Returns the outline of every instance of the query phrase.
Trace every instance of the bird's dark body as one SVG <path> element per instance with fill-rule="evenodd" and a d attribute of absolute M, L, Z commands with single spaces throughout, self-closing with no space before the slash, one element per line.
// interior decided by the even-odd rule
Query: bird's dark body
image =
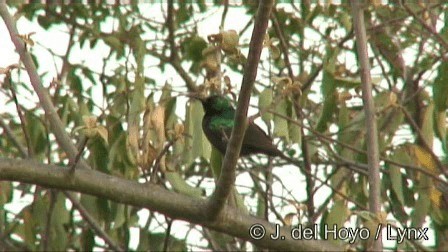
<path fill-rule="evenodd" d="M 233 126 L 234 121 L 235 110 L 227 99 L 221 96 L 211 96 L 201 101 L 202 102 L 205 112 L 202 123 L 203 130 L 206 136 L 213 146 L 224 155 L 226 150 Z M 250 122 L 246 130 L 241 149 L 240 156 L 245 156 L 259 153 L 271 156 L 282 156 L 283 154 L 273 145 L 270 137 L 258 126 L 254 123 Z"/>

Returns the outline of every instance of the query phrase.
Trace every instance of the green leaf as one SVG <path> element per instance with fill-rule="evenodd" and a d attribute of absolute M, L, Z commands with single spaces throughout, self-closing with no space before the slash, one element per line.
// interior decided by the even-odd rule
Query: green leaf
<path fill-rule="evenodd" d="M 216 148 L 212 147 L 211 155 L 210 160 L 210 165 L 212 169 L 212 173 L 215 180 L 216 181 L 218 181 L 221 171 L 222 166 L 223 156 Z"/>
<path fill-rule="evenodd" d="M 402 179 L 402 174 L 400 170 L 400 167 L 392 164 L 389 167 L 389 174 L 392 188 L 399 201 L 403 206 L 405 205 L 404 200 L 403 188 Z M 403 156 L 403 155 L 407 155 L 407 153 L 401 149 L 395 152 L 394 152 L 393 156 L 390 157 L 390 159 L 396 162 L 401 163 Z"/>
<path fill-rule="evenodd" d="M 139 231 L 139 243 L 137 249 L 137 251 L 150 251 L 150 243 L 149 238 L 151 233 L 145 229 L 144 228 L 140 228 Z"/>
<path fill-rule="evenodd" d="M 437 136 L 442 143 L 442 147 L 446 150 L 448 149 L 447 142 L 447 135 L 446 116 L 446 111 L 440 111 L 434 110 L 433 114 L 433 118 L 434 130 Z"/>
<path fill-rule="evenodd" d="M 301 129 L 299 125 L 291 121 L 288 121 L 288 128 L 289 140 L 293 143 L 301 144 L 301 137 L 302 137 L 301 133 Z M 297 121 L 297 114 L 296 116 L 294 105 L 293 107 L 291 102 L 290 105 L 291 109 L 291 113 L 290 118 L 295 121 Z"/>
<path fill-rule="evenodd" d="M 90 152 L 88 159 L 93 169 L 101 171 L 108 174 L 111 172 L 108 168 L 110 167 L 108 166 L 109 160 L 109 152 L 105 142 L 102 139 L 98 138 L 93 138 L 88 141 L 87 147 Z M 117 169 L 117 166 L 113 168 Z"/>
<path fill-rule="evenodd" d="M 438 68 L 438 74 L 434 81 L 433 88 L 433 96 L 435 108 L 436 113 L 437 112 L 444 111 L 447 109 L 448 105 L 448 74 L 447 76 L 448 68 L 448 61 L 443 61 Z"/>
<path fill-rule="evenodd" d="M 36 241 L 35 231 L 36 233 L 35 227 L 36 223 L 35 222 L 36 219 L 33 218 L 32 210 L 31 206 L 28 206 L 23 209 L 21 213 L 23 216 L 23 235 L 25 236 L 21 237 L 24 239 L 25 243 L 33 247 Z"/>
<path fill-rule="evenodd" d="M 26 124 L 26 128 L 28 132 L 30 139 L 31 148 L 32 148 L 34 155 L 43 155 L 47 149 L 48 147 L 48 143 L 46 133 L 47 132 L 45 127 L 40 119 L 31 112 L 26 111 L 25 114 Z"/>
<path fill-rule="evenodd" d="M 124 53 L 123 45 L 121 41 L 116 36 L 112 35 L 108 35 L 103 38 L 104 42 L 114 51 L 116 52 L 117 56 L 117 57 L 123 55 Z"/>
<path fill-rule="evenodd" d="M 272 113 L 265 111 L 265 110 L 271 106 L 273 99 L 273 92 L 271 88 L 265 88 L 260 94 L 258 103 L 260 111 L 264 113 L 261 114 L 261 119 L 268 125 L 270 125 L 271 121 L 273 118 L 273 117 Z"/>
<path fill-rule="evenodd" d="M 431 201 L 428 194 L 420 192 L 414 208 L 411 213 L 411 221 L 412 219 L 411 226 L 414 227 L 420 227 L 424 222 L 429 212 L 431 205 Z"/>
<path fill-rule="evenodd" d="M 344 224 L 348 217 L 350 212 L 346 205 L 344 200 L 336 200 L 334 204 L 329 211 L 329 212 L 324 221 L 324 217 L 322 220 L 328 228 L 334 229 L 334 225 L 335 225 L 339 228 L 344 226 Z M 333 236 L 329 236 L 329 240 L 333 240 Z"/>
<path fill-rule="evenodd" d="M 203 157 L 207 159 L 210 157 L 210 152 L 211 148 L 209 143 L 205 135 L 202 130 L 202 118 L 204 113 L 203 111 L 202 104 L 198 101 L 192 99 L 188 105 L 187 103 L 186 116 L 186 132 L 188 135 L 185 139 L 185 146 L 184 163 L 188 166 L 193 162 L 195 158 L 199 157 Z"/>
<path fill-rule="evenodd" d="M 95 235 L 92 230 L 93 229 L 88 228 L 86 229 L 82 229 L 81 239 L 82 249 L 84 251 L 93 251 L 93 249 L 95 245 Z"/>
<path fill-rule="evenodd" d="M 426 143 L 428 143 L 431 147 L 434 139 L 434 127 L 433 123 L 434 123 L 433 117 L 434 113 L 434 104 L 432 101 L 426 108 L 424 112 L 423 119 L 422 123 L 423 123 L 421 131 L 423 137 Z"/>
<path fill-rule="evenodd" d="M 173 188 L 174 191 L 176 192 L 196 198 L 201 198 L 204 194 L 204 192 L 202 188 L 194 187 L 188 184 L 185 180 L 180 174 L 176 172 L 171 172 L 169 171 L 165 173 L 166 180 L 167 179 Z"/>
<path fill-rule="evenodd" d="M 57 197 L 55 203 L 51 220 L 51 225 L 50 229 L 51 235 L 51 240 L 50 244 L 49 249 L 55 251 L 63 251 L 67 249 L 68 238 L 68 234 L 66 231 L 65 226 L 69 224 L 70 220 L 70 216 L 68 211 L 65 206 L 65 196 L 61 193 L 56 193 Z"/>
<path fill-rule="evenodd" d="M 175 112 L 176 112 L 176 107 L 177 101 L 176 97 L 172 97 L 166 102 L 165 111 L 165 125 L 166 129 L 173 129 L 178 120 L 178 118 Z"/>
<path fill-rule="evenodd" d="M 356 88 L 361 86 L 361 80 L 359 79 L 348 78 L 334 77 L 334 85 L 337 87 L 345 88 L 347 89 L 351 89 Z"/>
<path fill-rule="evenodd" d="M 113 214 L 115 216 L 113 221 L 113 225 L 112 229 L 117 229 L 123 226 L 123 225 L 126 221 L 128 219 L 129 215 L 128 207 L 126 205 L 122 204 L 116 204 L 115 202 L 114 206 L 115 210 Z"/>
<path fill-rule="evenodd" d="M 89 195 L 85 194 L 81 194 L 80 202 L 82 205 L 92 216 L 93 217 L 98 220 L 100 219 L 100 213 L 99 215 L 98 205 L 96 199 L 96 197 Z"/>
<path fill-rule="evenodd" d="M 139 251 L 141 247 L 142 248 L 147 247 L 149 244 L 149 251 L 163 251 L 165 241 L 166 237 L 166 233 L 151 233 L 147 231 L 142 231 L 139 233 L 143 235 L 139 237 L 145 237 L 143 241 L 141 241 L 141 246 L 139 243 Z M 171 235 L 168 238 L 168 242 L 167 251 L 187 251 L 187 248 L 185 240 L 178 239 Z"/>
<path fill-rule="evenodd" d="M 324 101 L 323 102 L 323 106 L 320 118 L 316 127 L 316 131 L 322 132 L 326 131 L 333 114 L 335 112 L 337 105 L 337 93 L 336 89 L 337 83 L 334 74 L 336 67 L 336 62 L 339 51 L 337 48 L 332 48 L 328 45 L 326 50 L 328 55 L 324 60 L 323 75 L 321 89 Z"/>
<path fill-rule="evenodd" d="M 186 39 L 185 40 L 181 45 L 182 51 L 184 52 L 186 60 L 190 60 L 194 62 L 198 63 L 203 60 L 203 56 L 202 51 L 207 47 L 207 43 L 202 37 L 195 35 Z"/>
<path fill-rule="evenodd" d="M 322 93 L 324 96 L 323 106 L 322 110 L 316 129 L 317 131 L 322 132 L 326 131 L 328 128 L 328 124 L 331 120 L 337 106 L 336 93 L 336 88 L 335 79 L 333 76 L 333 74 L 325 70 L 324 70 L 323 74 L 322 87 Z"/>
<path fill-rule="evenodd" d="M 273 135 L 276 137 L 282 137 L 287 141 L 289 141 L 288 121 L 279 115 L 281 115 L 285 117 L 288 117 L 288 103 L 286 99 L 284 99 L 279 101 L 275 108 L 275 111 L 278 115 L 274 114 L 274 128 Z"/>

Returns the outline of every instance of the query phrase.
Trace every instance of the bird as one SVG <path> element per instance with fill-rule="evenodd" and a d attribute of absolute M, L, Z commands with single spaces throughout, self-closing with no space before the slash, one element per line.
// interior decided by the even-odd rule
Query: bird
<path fill-rule="evenodd" d="M 202 122 L 202 129 L 210 143 L 223 155 L 225 154 L 226 150 L 234 124 L 235 110 L 229 99 L 220 95 L 212 95 L 206 98 L 194 97 L 201 101 L 205 113 Z M 273 143 L 271 138 L 256 124 L 252 121 L 250 121 L 246 130 L 240 152 L 240 157 L 255 154 L 263 154 L 274 157 L 276 156 L 285 157 L 285 156 Z"/>

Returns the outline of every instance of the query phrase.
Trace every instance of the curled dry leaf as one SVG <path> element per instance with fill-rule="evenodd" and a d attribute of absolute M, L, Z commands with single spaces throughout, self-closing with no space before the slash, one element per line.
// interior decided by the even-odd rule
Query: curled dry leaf
<path fill-rule="evenodd" d="M 238 33 L 234 30 L 227 30 L 229 31 L 224 31 L 220 34 L 222 34 L 222 50 L 227 53 L 233 54 L 237 52 L 238 49 L 237 48 L 239 44 L 239 37 Z"/>

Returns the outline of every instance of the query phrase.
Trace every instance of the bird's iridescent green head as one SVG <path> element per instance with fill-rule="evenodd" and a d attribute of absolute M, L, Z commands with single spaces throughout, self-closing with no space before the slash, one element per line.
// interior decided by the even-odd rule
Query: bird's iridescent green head
<path fill-rule="evenodd" d="M 212 114 L 224 112 L 229 110 L 233 110 L 232 104 L 231 104 L 230 100 L 223 96 L 215 95 L 213 95 L 202 100 L 202 102 L 204 109 L 206 113 L 210 113 Z"/>

